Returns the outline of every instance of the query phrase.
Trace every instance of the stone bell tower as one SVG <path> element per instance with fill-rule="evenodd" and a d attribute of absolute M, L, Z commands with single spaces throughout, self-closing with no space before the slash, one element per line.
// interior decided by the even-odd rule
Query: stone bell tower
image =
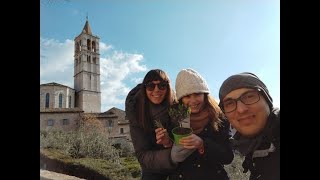
<path fill-rule="evenodd" d="M 74 86 L 75 90 L 76 98 L 75 102 L 77 107 L 81 108 L 85 112 L 90 112 L 101 113 L 101 103 L 100 80 L 100 65 L 99 42 L 99 37 L 93 35 L 87 17 L 85 25 L 81 33 L 74 40 L 75 44 L 74 61 Z"/>

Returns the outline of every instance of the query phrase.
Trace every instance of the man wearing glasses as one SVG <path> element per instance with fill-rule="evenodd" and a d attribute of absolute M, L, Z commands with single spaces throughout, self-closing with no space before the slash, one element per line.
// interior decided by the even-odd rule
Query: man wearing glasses
<path fill-rule="evenodd" d="M 245 173 L 250 169 L 250 180 L 258 179 L 262 180 L 275 180 L 280 179 L 280 109 L 273 107 L 272 99 L 266 86 L 254 73 L 243 72 L 245 73 L 236 74 L 231 76 L 224 81 L 220 88 L 219 93 L 220 102 L 219 105 L 230 123 L 236 130 L 236 132 L 232 138 L 233 147 L 236 151 L 245 156 L 245 159 L 242 165 Z"/>

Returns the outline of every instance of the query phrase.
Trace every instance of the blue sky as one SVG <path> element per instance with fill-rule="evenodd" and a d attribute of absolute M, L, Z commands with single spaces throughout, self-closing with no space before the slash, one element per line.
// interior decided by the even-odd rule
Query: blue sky
<path fill-rule="evenodd" d="M 125 110 L 124 105 L 125 98 L 130 89 L 142 80 L 145 74 L 151 69 L 158 68 L 162 69 L 168 73 L 174 87 L 176 76 L 181 69 L 188 68 L 195 69 L 206 79 L 213 97 L 218 101 L 218 92 L 221 84 L 230 75 L 246 71 L 255 73 L 267 86 L 274 101 L 275 106 L 280 107 L 280 0 L 243 0 L 239 1 L 231 0 L 199 0 L 195 1 L 187 0 L 108 0 L 104 1 L 98 0 L 40 0 L 40 84 L 54 82 L 66 85 L 73 88 L 73 66 L 74 38 L 80 34 L 85 24 L 87 14 L 92 33 L 100 38 L 100 55 L 102 106 L 101 111 L 106 111 L 113 107 Z"/>

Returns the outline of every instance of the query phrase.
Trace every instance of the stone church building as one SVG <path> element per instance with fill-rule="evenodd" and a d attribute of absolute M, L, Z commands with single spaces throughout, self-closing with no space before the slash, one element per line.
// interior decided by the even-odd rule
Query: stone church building
<path fill-rule="evenodd" d="M 92 32 L 88 21 L 87 19 L 85 25 L 82 31 L 74 40 L 74 88 L 53 82 L 44 84 L 40 84 L 40 130 L 47 130 L 51 128 L 59 128 L 67 131 L 76 129 L 78 125 L 77 120 L 83 115 L 90 115 L 95 117 L 103 123 L 108 131 L 111 138 L 125 138 L 130 140 L 129 123 L 125 116 L 125 111 L 114 107 L 105 112 L 101 112 L 101 102 L 100 79 L 100 65 L 99 42 L 99 37 L 92 34 Z"/>

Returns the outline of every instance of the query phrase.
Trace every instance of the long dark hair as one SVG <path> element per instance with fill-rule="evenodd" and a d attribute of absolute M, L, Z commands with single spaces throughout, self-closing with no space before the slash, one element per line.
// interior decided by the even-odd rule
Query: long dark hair
<path fill-rule="evenodd" d="M 168 84 L 167 93 L 166 91 L 166 96 L 161 105 L 169 107 L 171 105 L 175 102 L 175 95 L 172 91 L 172 90 L 169 77 L 163 70 L 158 69 L 155 69 L 151 70 L 146 74 L 140 87 L 140 95 L 139 100 L 137 104 L 137 117 L 136 117 L 139 123 L 144 129 L 146 131 L 150 130 L 150 128 L 148 120 L 151 120 L 150 107 L 148 106 L 149 100 L 146 94 L 146 91 L 145 84 L 152 81 L 166 81 Z"/>
<path fill-rule="evenodd" d="M 222 122 L 222 118 L 225 118 L 225 116 L 221 109 L 220 109 L 219 105 L 215 99 L 207 93 L 206 92 L 204 98 L 205 102 L 205 106 L 208 107 L 209 113 L 209 118 L 212 119 L 212 124 L 213 128 L 217 131 L 219 131 L 219 127 L 221 126 Z"/>

